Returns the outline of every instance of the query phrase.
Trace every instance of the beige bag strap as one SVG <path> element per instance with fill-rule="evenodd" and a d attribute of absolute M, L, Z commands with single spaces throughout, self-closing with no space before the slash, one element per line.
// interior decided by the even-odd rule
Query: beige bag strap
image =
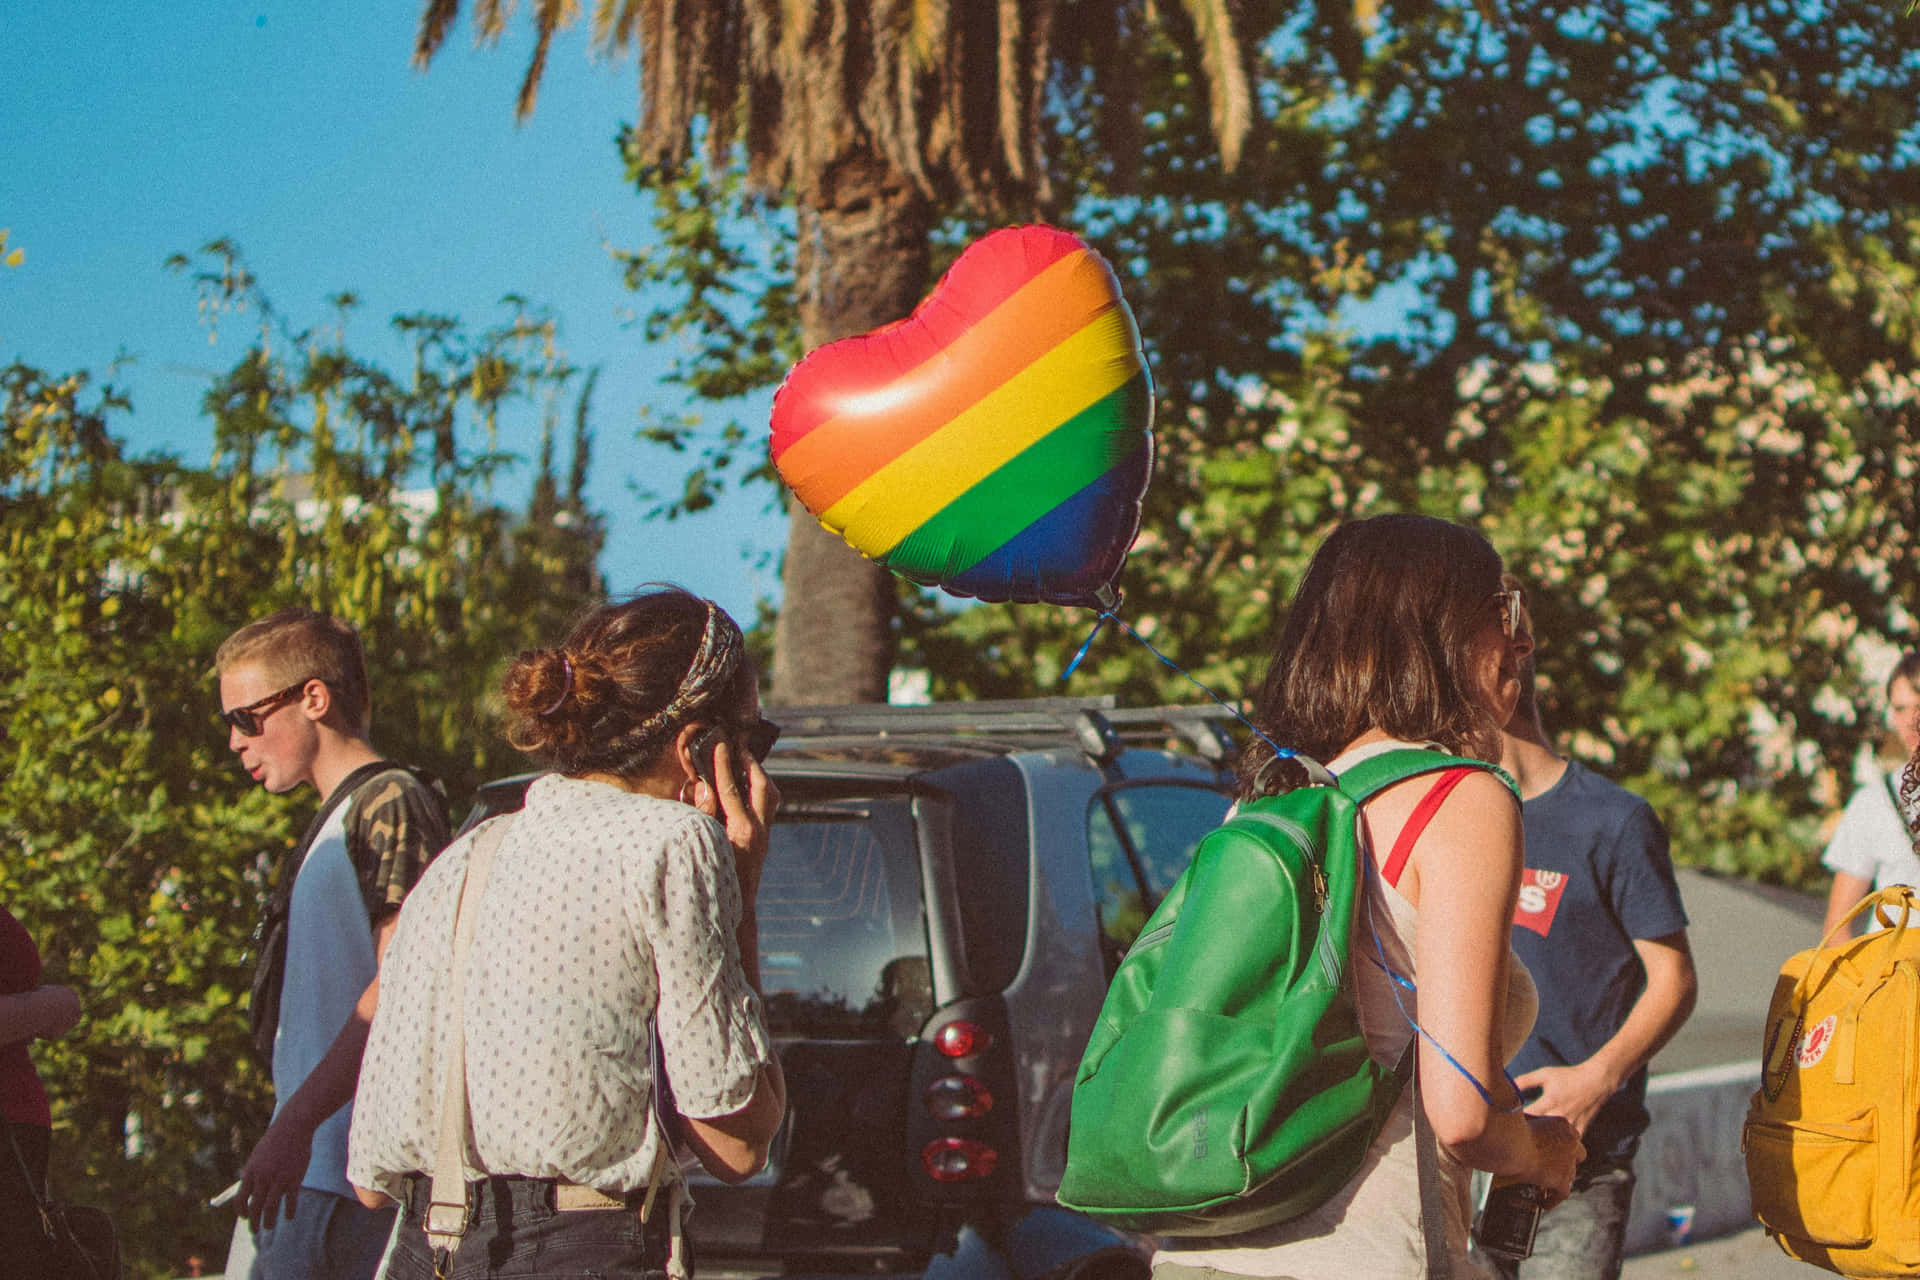
<path fill-rule="evenodd" d="M 511 822 L 511 815 L 501 815 L 483 824 L 473 836 L 459 899 L 452 948 L 451 1001 L 453 1033 L 446 1047 L 449 1061 L 439 1117 L 438 1136 L 425 1229 L 429 1244 L 435 1251 L 455 1251 L 468 1227 L 464 1155 L 470 1123 L 464 1052 L 464 998 L 467 964 L 482 898 L 494 856 Z"/>

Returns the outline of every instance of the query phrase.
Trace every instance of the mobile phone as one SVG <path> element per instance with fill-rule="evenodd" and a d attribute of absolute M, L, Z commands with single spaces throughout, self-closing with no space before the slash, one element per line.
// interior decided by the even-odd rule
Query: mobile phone
<path fill-rule="evenodd" d="M 714 765 L 718 745 L 728 737 L 729 729 L 723 725 L 712 725 L 698 734 L 689 747 L 697 777 L 717 790 Z M 743 795 L 749 791 L 749 776 L 744 756 L 738 743 L 731 744 L 735 765 L 734 772 L 736 781 Z"/>
<path fill-rule="evenodd" d="M 1473 1224 L 1472 1237 L 1477 1248 L 1488 1255 L 1515 1262 L 1527 1259 L 1531 1254 L 1543 1204 L 1541 1189 L 1529 1183 L 1496 1178 Z"/>

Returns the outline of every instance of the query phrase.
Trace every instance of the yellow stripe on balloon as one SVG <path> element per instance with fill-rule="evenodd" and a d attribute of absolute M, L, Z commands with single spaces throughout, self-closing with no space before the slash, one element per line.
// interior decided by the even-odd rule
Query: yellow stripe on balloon
<path fill-rule="evenodd" d="M 863 480 L 941 429 L 986 390 L 1012 378 L 1029 362 L 1036 348 L 1047 349 L 1070 336 L 1074 314 L 1105 304 L 1112 288 L 1104 271 L 1085 248 L 1055 261 L 921 363 L 882 385 L 857 395 L 841 397 L 841 411 L 792 443 L 778 459 L 780 469 L 810 508 L 831 507 Z M 950 376 L 955 366 L 973 375 L 963 380 Z"/>
<path fill-rule="evenodd" d="M 820 516 L 821 522 L 876 557 L 884 555 L 938 512 L 1014 457 L 1089 406 L 1117 389 L 1138 372 L 1137 359 L 1112 359 L 1110 353 L 1133 348 L 1126 312 L 1116 307 L 1100 315 L 921 442 L 867 478 Z"/>

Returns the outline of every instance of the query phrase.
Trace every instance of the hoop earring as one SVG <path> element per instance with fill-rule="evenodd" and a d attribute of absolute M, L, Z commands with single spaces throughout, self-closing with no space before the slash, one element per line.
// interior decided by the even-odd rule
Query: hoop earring
<path fill-rule="evenodd" d="M 694 779 L 686 779 L 680 786 L 677 797 L 680 802 L 693 807 L 694 802 L 690 794 L 691 789 L 694 785 Z"/>

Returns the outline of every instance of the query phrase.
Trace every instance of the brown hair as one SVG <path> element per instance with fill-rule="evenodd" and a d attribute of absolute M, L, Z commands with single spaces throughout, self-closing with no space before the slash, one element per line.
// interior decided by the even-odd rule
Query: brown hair
<path fill-rule="evenodd" d="M 569 775 L 602 772 L 624 777 L 644 772 L 683 725 L 702 720 L 721 720 L 740 715 L 749 699 L 755 677 L 737 626 L 724 610 L 679 587 L 650 585 L 628 600 L 599 606 L 583 617 L 560 646 L 521 652 L 509 670 L 502 687 L 509 715 L 508 742 L 546 765 Z M 724 651 L 732 653 L 695 690 L 682 687 L 700 657 L 711 614 Z"/>
<path fill-rule="evenodd" d="M 371 711 L 370 690 L 362 647 L 356 630 L 342 619 L 302 607 L 292 607 L 246 624 L 227 638 L 215 653 L 215 668 L 223 673 L 242 664 L 258 664 L 278 688 L 306 679 L 319 679 L 327 685 L 349 731 L 363 736 L 369 731 Z"/>
<path fill-rule="evenodd" d="M 1502 582 L 1502 560 L 1482 535 L 1458 524 L 1426 516 L 1394 513 L 1346 524 L 1335 530 L 1315 553 L 1284 614 L 1251 718 L 1273 743 L 1325 762 L 1370 728 L 1413 742 L 1434 741 L 1453 753 L 1497 760 L 1499 727 L 1476 687 L 1470 643 L 1489 618 Z M 1242 754 L 1239 771 L 1241 797 L 1248 800 L 1271 790 L 1260 770 L 1274 755 L 1274 747 L 1257 737 Z"/>
<path fill-rule="evenodd" d="M 1893 683 L 1897 680 L 1904 680 L 1920 692 L 1920 648 L 1907 650 L 1896 662 L 1887 679 L 1884 689 L 1886 696 L 1891 696 Z"/>

